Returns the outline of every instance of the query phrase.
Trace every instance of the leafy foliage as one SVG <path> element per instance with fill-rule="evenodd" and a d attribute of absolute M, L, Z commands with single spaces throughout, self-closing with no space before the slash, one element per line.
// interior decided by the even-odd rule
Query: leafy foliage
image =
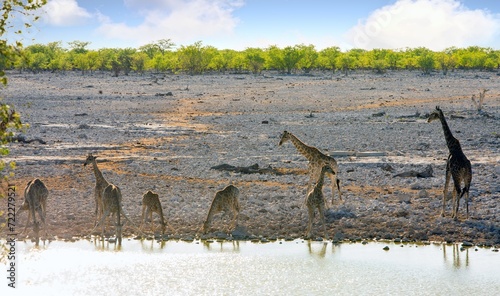
<path fill-rule="evenodd" d="M 14 30 L 14 33 L 18 34 L 22 33 L 22 29 L 18 29 L 8 21 L 17 16 L 22 16 L 26 19 L 30 19 L 31 13 L 44 5 L 47 0 L 32 0 L 28 1 L 8 0 L 4 0 L 1 7 L 0 22 L 0 85 L 7 85 L 7 78 L 4 70 L 14 64 L 17 57 L 21 55 L 22 42 L 17 41 L 13 46 L 7 43 L 7 35 Z M 4 103 L 0 97 L 0 156 L 8 155 L 9 151 L 5 145 L 13 135 L 13 130 L 17 130 L 23 127 L 20 116 L 11 105 Z M 2 182 L 6 180 L 10 174 L 6 173 L 7 164 L 0 158 L 0 173 L 2 177 Z M 33 61 L 38 61 L 39 65 L 35 67 L 40 67 L 46 59 L 44 53 L 37 53 L 37 56 L 32 58 Z M 6 249 L 4 245 L 1 244 L 0 261 L 6 258 Z M 31 27 L 30 21 L 26 21 L 22 26 L 27 29 Z M 15 163 L 11 163 L 7 165 L 11 168 L 15 168 Z M 4 192 L 0 190 L 0 198 L 4 198 Z M 36 21 L 38 17 L 34 16 L 32 21 Z M 0 212 L 0 216 L 4 213 Z"/>

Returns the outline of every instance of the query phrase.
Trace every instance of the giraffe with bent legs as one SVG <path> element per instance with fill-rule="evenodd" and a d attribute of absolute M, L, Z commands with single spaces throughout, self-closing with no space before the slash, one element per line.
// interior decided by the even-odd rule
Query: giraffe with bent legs
<path fill-rule="evenodd" d="M 206 219 L 203 225 L 203 232 L 206 233 L 209 229 L 214 215 L 218 213 L 223 211 L 232 213 L 232 222 L 230 226 L 231 229 L 235 227 L 237 222 L 238 217 L 240 210 L 240 206 L 238 198 L 239 196 L 239 189 L 233 185 L 229 185 L 223 189 L 217 192 L 216 193 L 213 199 Z"/>
<path fill-rule="evenodd" d="M 37 222 L 35 213 L 38 213 L 41 222 L 44 226 L 45 233 L 47 234 L 47 230 L 45 226 L 46 208 L 46 204 L 49 193 L 47 188 L 43 182 L 38 178 L 31 180 L 27 183 L 24 192 L 24 196 L 25 200 L 17 212 L 16 216 L 21 212 L 28 209 L 28 217 L 26 225 L 22 233 L 26 232 L 28 226 L 32 215 L 33 216 L 34 230 L 36 236 L 37 236 L 40 228 L 39 222 Z"/>
<path fill-rule="evenodd" d="M 164 218 L 162 206 L 159 197 L 159 195 L 149 190 L 143 195 L 142 204 L 141 226 L 141 230 L 142 229 L 147 220 L 148 216 L 151 224 L 151 229 L 154 233 L 154 225 L 152 217 L 153 212 L 158 214 L 160 221 L 162 235 L 164 235 L 167 224 Z"/>

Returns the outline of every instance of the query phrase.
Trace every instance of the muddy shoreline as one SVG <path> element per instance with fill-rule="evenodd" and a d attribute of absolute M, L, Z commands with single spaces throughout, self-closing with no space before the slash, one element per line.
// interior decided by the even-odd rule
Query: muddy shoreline
<path fill-rule="evenodd" d="M 9 73 L 9 86 L 0 91 L 4 101 L 14 104 L 30 127 L 22 136 L 26 139 L 42 139 L 46 144 L 37 141 L 10 143 L 11 154 L 4 159 L 17 161 L 15 176 L 9 180 L 18 187 L 17 208 L 21 205 L 24 186 L 30 179 L 41 178 L 49 189 L 47 212 L 49 237 L 61 239 L 88 237 L 94 221 L 94 176 L 91 169 L 83 166 L 87 153 L 94 153 L 105 178 L 122 189 L 124 210 L 135 224 L 140 224 L 142 194 L 151 189 L 159 194 L 167 222 L 176 231 L 167 231 L 167 237 L 187 240 L 202 237 L 226 238 L 223 221 L 226 216 L 217 216 L 207 237 L 201 235 L 200 229 L 214 194 L 229 184 L 237 186 L 241 193 L 241 210 L 237 228 L 232 233 L 233 238 L 250 239 L 300 238 L 304 235 L 307 224 L 307 210 L 302 206 L 307 184 L 307 161 L 289 142 L 278 148 L 280 133 L 287 129 L 304 142 L 334 156 L 338 162 L 343 202 L 336 196 L 333 206 L 330 182 L 326 181 L 324 192 L 330 206 L 326 213 L 328 237 L 334 240 L 383 239 L 409 241 L 466 241 L 488 246 L 500 244 L 499 174 L 500 76 L 490 72 L 455 72 L 448 75 L 423 76 L 419 73 L 402 71 L 379 75 L 368 72 L 354 73 L 347 77 L 339 74 L 318 73 L 308 76 L 285 76 L 270 72 L 260 76 L 231 74 L 195 76 L 150 74 L 142 76 L 112 77 L 107 72 L 83 76 L 79 73 Z M 470 219 L 465 219 L 465 206 L 461 203 L 458 222 L 450 219 L 450 205 L 444 218 L 440 214 L 445 167 L 448 152 L 440 123 L 426 123 L 426 116 L 437 104 L 442 108 L 452 131 L 473 166 Z M 245 167 L 256 164 L 261 168 L 273 168 L 261 173 L 248 173 L 211 169 L 222 164 Z M 489 116 L 478 114 L 470 98 L 482 88 L 488 88 L 484 109 Z M 410 171 L 423 172 L 430 165 L 433 175 L 425 178 L 395 176 Z M 17 219 L 20 230 L 26 224 L 27 215 L 26 211 Z M 137 235 L 135 228 L 125 224 L 124 235 Z M 313 226 L 313 235 L 320 236 L 321 224 L 316 220 Z"/>

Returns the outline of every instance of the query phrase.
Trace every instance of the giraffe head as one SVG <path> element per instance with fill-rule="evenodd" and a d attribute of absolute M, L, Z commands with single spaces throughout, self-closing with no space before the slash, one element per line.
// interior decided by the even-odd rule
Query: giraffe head
<path fill-rule="evenodd" d="M 334 175 L 336 173 L 333 170 L 330 165 L 324 165 L 322 168 L 322 173 L 329 173 Z"/>
<path fill-rule="evenodd" d="M 84 166 L 85 166 L 94 162 L 97 157 L 95 157 L 91 154 L 93 153 L 89 153 L 84 164 Z"/>
<path fill-rule="evenodd" d="M 290 140 L 290 133 L 285 130 L 281 135 L 280 140 L 278 146 L 280 146 L 287 141 Z"/>
<path fill-rule="evenodd" d="M 427 122 L 431 122 L 440 118 L 440 116 L 443 116 L 443 113 L 441 109 L 437 106 L 436 107 L 436 108 L 430 115 L 427 121 Z"/>

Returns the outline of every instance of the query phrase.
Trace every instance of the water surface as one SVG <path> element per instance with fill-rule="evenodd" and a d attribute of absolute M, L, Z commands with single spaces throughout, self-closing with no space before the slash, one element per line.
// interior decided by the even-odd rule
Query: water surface
<path fill-rule="evenodd" d="M 243 241 L 237 242 L 185 242 L 169 241 L 165 242 L 124 240 L 121 248 L 107 242 L 94 242 L 82 240 L 74 243 L 56 241 L 37 247 L 28 242 L 17 242 L 18 291 L 49 295 L 57 294 L 72 295 L 115 295 L 119 293 L 130 295 L 357 295 L 391 294 L 434 295 L 457 294 L 492 295 L 500 291 L 500 254 L 489 249 L 473 248 L 461 250 L 459 245 L 425 245 L 370 242 L 364 245 L 360 243 L 335 245 L 330 242 L 282 241 L 262 244 Z M 382 250 L 386 246 L 390 247 L 388 251 Z"/>

